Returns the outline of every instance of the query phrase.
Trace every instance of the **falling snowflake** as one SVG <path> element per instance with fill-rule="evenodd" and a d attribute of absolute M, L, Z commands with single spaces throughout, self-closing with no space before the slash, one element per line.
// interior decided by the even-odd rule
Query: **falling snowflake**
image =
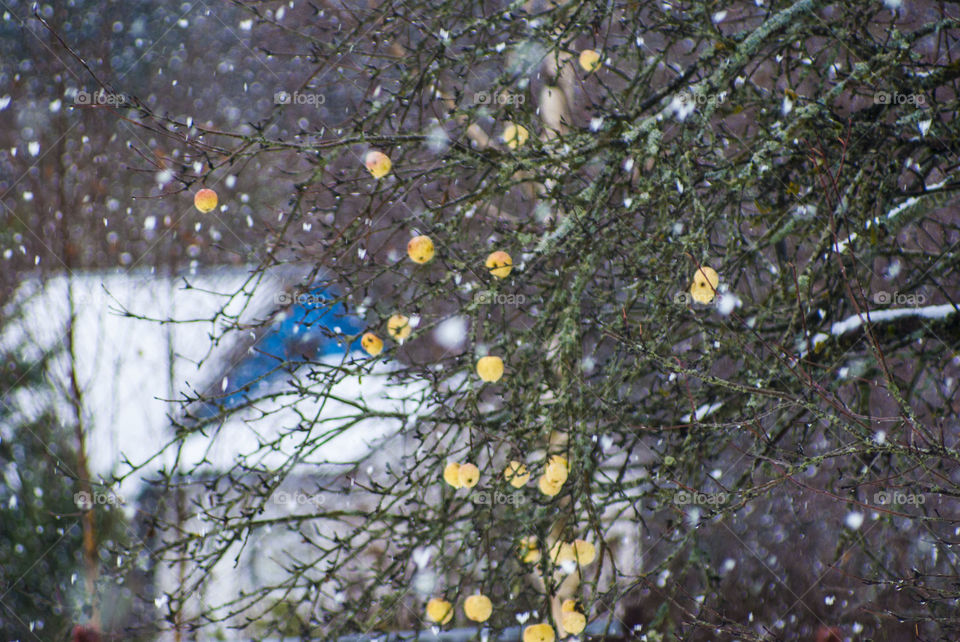
<path fill-rule="evenodd" d="M 848 528 L 852 530 L 858 530 L 862 525 L 864 518 L 864 514 L 857 512 L 851 512 L 847 514 L 845 519 L 845 523 Z"/>
<path fill-rule="evenodd" d="M 437 343 L 448 350 L 454 350 L 460 347 L 466 339 L 467 331 L 467 322 L 463 317 L 455 316 L 444 321 L 438 325 L 434 332 L 434 337 Z"/>

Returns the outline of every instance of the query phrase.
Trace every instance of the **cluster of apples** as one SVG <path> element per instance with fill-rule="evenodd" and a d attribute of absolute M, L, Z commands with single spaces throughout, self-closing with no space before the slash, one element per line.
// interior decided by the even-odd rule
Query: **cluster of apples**
<path fill-rule="evenodd" d="M 492 601 L 485 595 L 478 593 L 466 598 L 463 605 L 463 611 L 467 618 L 473 621 L 482 623 L 488 620 L 492 614 L 493 608 Z M 575 600 L 569 599 L 563 602 L 561 606 L 561 627 L 566 633 L 576 635 L 584 630 L 586 623 L 586 619 L 583 613 L 579 611 Z M 444 598 L 433 598 L 426 604 L 426 618 L 430 621 L 440 625 L 450 623 L 454 613 L 454 606 Z M 523 632 L 523 642 L 554 642 L 556 636 L 553 627 L 547 623 L 540 623 L 527 626 Z"/>
<path fill-rule="evenodd" d="M 557 496 L 568 477 L 570 465 L 565 457 L 556 454 L 550 458 L 538 483 L 539 490 L 548 497 Z M 595 547 L 584 539 L 571 542 L 558 542 L 551 550 L 551 557 L 556 565 L 572 561 L 585 565 L 592 562 L 596 555 Z M 480 470 L 474 463 L 449 462 L 443 470 L 443 480 L 454 489 L 472 488 L 479 482 Z M 419 265 L 428 264 L 436 255 L 436 246 L 428 235 L 419 235 L 409 239 L 407 253 L 410 260 Z M 467 597 L 463 606 L 465 617 L 476 622 L 485 622 L 492 614 L 493 605 L 489 597 L 480 593 Z M 561 607 L 561 629 L 570 634 L 579 634 L 586 626 L 586 617 L 577 608 L 575 600 L 566 600 Z M 483 382 L 494 383 L 500 380 L 505 372 L 502 357 L 488 354 L 477 361 L 476 372 Z M 444 598 L 436 597 L 428 601 L 426 608 L 426 619 L 438 624 L 445 624 L 451 621 L 454 613 L 454 606 Z M 494 277 L 500 279 L 507 278 L 512 270 L 512 258 L 507 252 L 499 250 L 489 254 L 484 265 Z M 374 178 L 381 179 L 391 172 L 392 162 L 386 154 L 372 149 L 365 157 L 365 166 Z M 546 622 L 527 626 L 523 633 L 523 642 L 554 642 L 556 637 L 553 627 Z M 517 149 L 529 141 L 529 131 L 520 124 L 507 123 L 501 138 L 510 149 Z M 530 479 L 530 473 L 522 462 L 512 459 L 503 472 L 504 478 L 515 488 L 522 488 Z M 388 322 L 388 333 L 402 341 L 409 336 L 410 330 L 407 317 L 395 314 Z M 536 563 L 541 558 L 535 537 L 523 539 L 522 545 L 522 558 L 525 563 Z M 384 343 L 375 334 L 367 332 L 361 340 L 361 345 L 372 357 L 381 353 Z M 579 60 L 581 66 L 589 73 L 600 67 L 601 57 L 596 51 L 588 50 L 581 53 Z"/>
<path fill-rule="evenodd" d="M 572 542 L 557 542 L 550 550 L 550 560 L 556 565 L 574 562 L 581 566 L 587 566 L 596 559 L 596 551 L 595 546 L 586 540 L 577 539 Z M 535 564 L 541 560 L 541 554 L 536 536 L 529 536 L 521 539 L 518 549 L 521 560 L 525 563 Z"/>
<path fill-rule="evenodd" d="M 583 631 L 586 625 L 586 617 L 578 608 L 575 600 L 569 599 L 562 602 L 560 625 L 563 631 L 569 634 L 577 635 Z M 481 593 L 477 593 L 466 598 L 463 605 L 464 614 L 469 620 L 481 623 L 485 622 L 492 616 L 493 604 L 489 597 Z M 447 600 L 440 597 L 433 597 L 426 605 L 426 620 L 442 625 L 450 622 L 454 614 L 454 606 Z M 553 627 L 546 622 L 527 626 L 523 633 L 523 642 L 553 642 L 556 636 Z M 581 540 L 576 541 L 588 546 L 590 550 L 584 549 L 584 557 L 589 553 L 591 562 L 595 554 L 592 545 Z M 590 563 L 581 559 L 582 564 Z M 562 546 L 573 546 L 568 543 Z"/>
<path fill-rule="evenodd" d="M 566 458 L 559 455 L 553 455 L 549 461 L 546 467 L 543 475 L 539 479 L 538 486 L 541 492 L 545 495 L 551 497 L 556 496 L 562 488 L 568 477 L 570 466 Z"/>
<path fill-rule="evenodd" d="M 490 599 L 481 593 L 467 597 L 463 607 L 466 617 L 471 620 L 482 623 L 489 619 L 492 614 L 492 603 Z M 426 608 L 426 615 L 427 619 L 438 624 L 446 624 L 452 619 L 454 610 L 450 602 L 441 598 L 434 598 L 428 601 Z"/>
<path fill-rule="evenodd" d="M 568 477 L 570 466 L 566 458 L 560 455 L 555 455 L 550 458 L 540 479 L 538 485 L 542 493 L 550 498 L 557 495 Z M 480 472 L 478 467 L 472 463 L 449 462 L 443 470 L 443 480 L 455 489 L 466 488 L 473 488 L 479 480 Z M 527 468 L 522 462 L 512 459 L 503 471 L 504 479 L 515 488 L 522 488 L 530 479 L 531 475 Z"/>
<path fill-rule="evenodd" d="M 473 488 L 479 480 L 480 472 L 478 467 L 471 463 L 467 463 L 461 464 L 457 462 L 450 462 L 445 468 L 443 474 L 444 481 L 455 489 L 466 488 Z"/>
<path fill-rule="evenodd" d="M 408 244 L 407 251 L 409 258 L 416 263 L 422 264 L 428 262 L 434 257 L 435 249 L 433 242 L 428 236 L 421 235 L 411 239 Z M 489 355 L 479 359 L 476 366 L 478 376 L 485 382 L 497 382 L 504 374 L 504 364 L 500 357 Z M 512 259 L 506 251 L 496 251 L 487 256 L 486 265 L 492 275 L 498 278 L 506 278 L 512 269 Z M 412 329 L 409 318 L 405 315 L 395 314 L 388 319 L 387 328 L 388 334 L 400 343 L 410 336 Z M 366 352 L 372 356 L 378 356 L 383 348 L 383 341 L 374 333 L 366 332 L 361 339 L 361 345 Z"/>
<path fill-rule="evenodd" d="M 386 176 L 392 171 L 392 161 L 388 155 L 378 150 L 369 150 L 364 158 L 364 165 L 373 178 L 380 180 Z M 408 256 L 415 262 L 421 264 L 427 263 L 434 257 L 435 249 L 432 240 L 427 236 L 418 236 L 410 240 L 407 247 Z M 379 354 L 380 350 L 378 351 L 372 355 Z M 380 344 L 382 350 L 382 342 Z"/>
<path fill-rule="evenodd" d="M 578 635 L 586 628 L 586 617 L 578 608 L 576 600 L 568 599 L 561 604 L 561 628 L 566 634 Z M 468 596 L 464 602 L 463 611 L 467 618 L 478 623 L 482 623 L 488 620 L 492 614 L 493 608 L 492 600 L 481 593 Z M 437 624 L 447 624 L 453 619 L 454 607 L 450 602 L 442 598 L 433 598 L 427 602 L 426 611 L 426 616 L 428 620 Z M 539 623 L 526 626 L 523 632 L 523 642 L 552 642 L 557 638 L 552 626 L 547 623 Z"/>
<path fill-rule="evenodd" d="M 550 551 L 555 565 L 573 561 L 585 565 L 592 562 L 596 554 L 594 546 L 582 539 L 570 543 L 558 542 Z M 538 485 L 543 494 L 552 497 L 559 493 L 568 476 L 569 464 L 563 456 L 555 455 L 550 458 Z M 474 463 L 450 462 L 443 471 L 444 481 L 454 488 L 472 488 L 479 482 L 480 470 Z M 464 613 L 469 620 L 482 623 L 491 617 L 493 606 L 491 600 L 481 593 L 467 597 L 463 605 Z M 408 241 L 407 254 L 411 261 L 421 265 L 430 262 L 437 251 L 430 236 L 420 235 Z M 488 355 L 479 359 L 476 365 L 477 375 L 485 382 L 494 383 L 504 375 L 504 362 L 499 356 Z M 571 634 L 579 634 L 585 627 L 585 616 L 577 610 L 575 600 L 566 600 L 562 606 L 561 628 Z M 486 257 L 485 266 L 495 278 L 506 279 L 512 270 L 512 258 L 506 251 L 498 250 Z M 445 599 L 433 598 L 426 604 L 426 619 L 439 624 L 447 624 L 453 618 L 453 605 Z M 392 160 L 381 151 L 370 150 L 363 161 L 373 178 L 380 179 L 388 175 L 392 168 Z M 409 317 L 396 313 L 387 320 L 387 332 L 395 340 L 401 343 L 411 335 L 412 328 Z M 523 642 L 555 642 L 554 628 L 546 623 L 528 625 L 523 632 Z M 530 479 L 530 473 L 521 461 L 512 460 L 503 472 L 506 481 L 516 488 L 522 488 Z M 522 146 L 529 138 L 528 129 L 509 122 L 503 134 L 503 140 L 512 149 Z M 202 213 L 213 211 L 218 205 L 217 192 L 204 187 L 194 195 L 194 206 Z M 373 357 L 382 353 L 384 343 L 375 333 L 367 332 L 361 337 L 361 347 Z M 523 562 L 535 563 L 541 559 L 535 536 L 521 541 Z M 599 66 L 599 55 L 594 52 L 583 52 L 580 57 L 581 66 L 589 72 Z"/>
<path fill-rule="evenodd" d="M 715 299 L 720 275 L 710 266 L 702 266 L 695 272 L 689 290 L 692 299 L 699 304 L 709 304 Z M 414 263 L 425 264 L 435 257 L 435 246 L 430 236 L 418 235 L 408 242 L 407 251 L 409 257 Z M 494 356 L 485 356 L 477 362 L 477 373 L 484 382 L 496 382 L 502 377 L 504 370 L 502 358 Z M 512 270 L 512 258 L 506 251 L 495 251 L 487 257 L 485 265 L 493 276 L 500 279 L 506 278 Z M 194 195 L 194 205 L 203 214 L 216 209 L 218 202 L 217 192 L 209 188 L 203 188 Z M 409 320 L 405 315 L 392 315 L 388 322 L 388 333 L 401 342 L 409 336 L 412 330 L 408 324 Z M 381 156 L 366 164 L 373 175 L 379 178 L 390 171 L 390 159 L 380 152 L 370 152 Z M 372 356 L 379 355 L 383 348 L 383 342 L 377 335 L 368 332 L 361 338 L 361 346 Z M 525 128 L 509 125 L 504 137 L 511 146 L 524 143 L 528 135 Z"/>
<path fill-rule="evenodd" d="M 558 542 L 550 549 L 550 559 L 555 566 L 573 562 L 585 567 L 596 559 L 596 548 L 587 540 L 577 539 L 572 542 Z M 552 455 L 548 461 L 539 483 L 540 491 L 551 497 L 556 495 L 568 477 L 569 464 L 566 458 L 560 455 Z M 473 488 L 479 482 L 480 469 L 473 463 L 449 462 L 443 470 L 443 480 L 454 489 Z M 575 600 L 568 600 L 563 603 L 560 625 L 564 632 L 575 635 L 583 631 L 586 624 L 586 616 L 577 609 Z M 486 596 L 479 594 L 467 598 L 464 607 L 464 614 L 473 621 L 484 622 L 492 614 L 492 603 Z M 446 624 L 453 617 L 453 606 L 443 598 L 432 598 L 427 605 L 427 619 L 439 624 Z M 529 482 L 531 474 L 523 462 L 512 459 L 503 471 L 504 479 L 515 488 L 521 488 Z M 523 636 L 524 642 L 549 642 L 555 640 L 555 632 L 548 623 L 540 623 L 526 627 Z M 523 562 L 535 564 L 540 561 L 541 555 L 536 536 L 522 538 L 520 545 L 520 556 Z"/>
<path fill-rule="evenodd" d="M 548 497 L 554 497 L 559 493 L 569 474 L 570 465 L 566 458 L 560 455 L 553 455 L 548 461 L 543 474 L 539 479 L 538 486 L 541 492 Z M 520 461 L 512 460 L 507 466 L 503 473 L 505 479 L 515 488 L 521 488 L 528 482 L 531 476 L 525 465 Z"/>
<path fill-rule="evenodd" d="M 410 260 L 419 265 L 427 264 L 435 257 L 436 247 L 432 239 L 426 235 L 419 235 L 410 239 L 407 245 L 407 254 Z M 492 383 L 497 381 L 503 376 L 504 366 L 502 358 L 489 355 L 479 359 L 476 365 L 477 374 L 483 381 Z M 507 278 L 513 269 L 512 258 L 506 251 L 498 250 L 488 255 L 485 265 L 492 276 L 499 279 Z M 369 151 L 365 159 L 365 164 L 371 175 L 378 179 L 384 177 L 390 172 L 392 164 L 388 156 L 378 151 Z M 411 330 L 408 324 L 408 318 L 402 315 L 393 315 L 388 322 L 388 334 L 401 341 L 410 335 Z M 367 353 L 373 356 L 379 355 L 383 348 L 383 341 L 374 333 L 366 332 L 361 339 L 361 345 Z M 522 134 L 526 136 L 526 129 Z"/>
<path fill-rule="evenodd" d="M 401 314 L 394 314 L 387 320 L 387 332 L 396 342 L 401 343 L 407 339 L 412 333 L 413 328 L 409 317 Z M 371 332 L 366 332 L 361 338 L 361 346 L 370 356 L 377 356 L 382 352 L 384 345 L 383 340 L 378 336 Z"/>
<path fill-rule="evenodd" d="M 524 126 L 508 121 L 505 126 L 500 138 L 510 149 L 515 150 L 524 145 L 529 139 L 530 135 L 528 130 Z M 593 50 L 588 49 L 581 52 L 578 59 L 581 68 L 589 74 L 598 69 L 602 63 L 602 57 L 600 53 Z"/>
<path fill-rule="evenodd" d="M 587 541 L 578 539 L 573 542 L 558 542 L 551 550 L 551 557 L 556 565 L 574 561 L 583 566 L 590 564 L 596 557 L 595 547 Z M 563 632 L 574 635 L 581 633 L 586 625 L 586 617 L 578 608 L 575 600 L 569 599 L 562 602 L 560 626 Z M 493 605 L 489 597 L 481 593 L 477 593 L 466 598 L 463 607 L 464 614 L 468 619 L 480 623 L 487 621 L 492 615 Z M 426 618 L 430 621 L 441 625 L 449 623 L 453 619 L 454 610 L 453 605 L 444 598 L 436 597 L 429 600 L 426 606 Z M 546 622 L 527 626 L 523 631 L 523 642 L 551 642 L 556 639 L 553 627 Z M 465 482 L 460 476 L 464 467 L 476 467 L 471 464 L 458 465 L 452 464 L 447 467 L 452 473 L 447 481 L 456 487 L 472 487 L 476 482 L 476 471 L 471 471 L 466 479 L 472 479 L 472 483 Z M 527 549 L 523 561 L 534 564 L 541 559 L 535 537 L 522 539 L 522 545 Z"/>
<path fill-rule="evenodd" d="M 576 600 L 568 599 L 561 604 L 561 617 L 560 626 L 567 632 L 571 634 L 576 635 L 582 632 L 586 625 L 586 616 L 578 609 Z"/>

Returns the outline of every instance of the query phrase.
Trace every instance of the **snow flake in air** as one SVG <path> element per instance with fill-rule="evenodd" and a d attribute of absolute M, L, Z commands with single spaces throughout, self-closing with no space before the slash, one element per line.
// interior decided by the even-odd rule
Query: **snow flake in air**
<path fill-rule="evenodd" d="M 781 109 L 783 115 L 787 115 L 793 110 L 794 104 L 794 100 L 788 95 L 784 97 Z"/>
<path fill-rule="evenodd" d="M 865 516 L 861 513 L 853 511 L 847 514 L 845 520 L 845 524 L 849 529 L 854 530 L 858 530 L 862 525 Z"/>
<path fill-rule="evenodd" d="M 667 106 L 666 111 L 674 117 L 678 122 L 684 122 L 695 110 L 695 101 L 690 100 L 686 94 L 679 94 L 674 96 L 670 104 Z"/>
<path fill-rule="evenodd" d="M 434 338 L 439 345 L 448 350 L 454 350 L 460 347 L 466 339 L 467 331 L 467 321 L 462 317 L 458 316 L 454 316 L 440 323 L 434 331 Z"/>

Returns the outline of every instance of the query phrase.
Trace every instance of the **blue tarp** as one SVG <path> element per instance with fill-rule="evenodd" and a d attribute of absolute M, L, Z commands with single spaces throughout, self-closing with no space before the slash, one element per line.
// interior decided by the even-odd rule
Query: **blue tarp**
<path fill-rule="evenodd" d="M 335 296 L 320 287 L 288 296 L 289 306 L 278 305 L 278 312 L 271 323 L 246 348 L 246 354 L 223 374 L 227 379 L 226 389 L 216 391 L 218 405 L 231 409 L 243 402 L 251 393 L 256 394 L 256 388 L 266 388 L 285 377 L 291 368 L 310 360 L 316 360 L 360 349 L 359 335 L 365 327 L 359 319 L 350 315 L 343 304 L 335 301 Z M 217 408 L 210 406 L 210 414 L 215 413 Z"/>

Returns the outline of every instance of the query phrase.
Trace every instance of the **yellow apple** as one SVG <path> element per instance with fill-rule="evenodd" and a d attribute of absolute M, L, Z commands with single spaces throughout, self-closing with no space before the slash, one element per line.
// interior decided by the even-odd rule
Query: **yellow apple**
<path fill-rule="evenodd" d="M 388 332 L 396 341 L 402 341 L 408 338 L 412 334 L 412 329 L 409 323 L 409 317 L 402 315 L 396 314 L 389 317 L 387 324 Z"/>
<path fill-rule="evenodd" d="M 409 258 L 416 263 L 420 264 L 424 264 L 428 262 L 434 257 L 435 251 L 435 247 L 433 241 L 427 235 L 421 235 L 413 238 L 408 242 L 407 251 Z"/>
<path fill-rule="evenodd" d="M 486 382 L 496 382 L 503 376 L 504 370 L 504 365 L 502 359 L 496 356 L 485 356 L 478 360 L 476 367 L 477 372 L 481 379 Z"/>
<path fill-rule="evenodd" d="M 587 565 L 593 562 L 596 557 L 596 549 L 592 543 L 581 539 L 574 540 L 573 545 L 578 563 L 582 565 Z"/>
<path fill-rule="evenodd" d="M 713 301 L 719 281 L 719 275 L 715 270 L 706 266 L 702 266 L 695 274 L 690 287 L 690 293 L 693 299 L 699 303 L 707 304 Z"/>
<path fill-rule="evenodd" d="M 521 125 L 517 125 L 512 123 L 507 123 L 502 136 L 503 141 L 512 149 L 516 149 L 525 144 L 529 137 L 529 133 L 527 129 Z"/>
<path fill-rule="evenodd" d="M 562 614 L 560 624 L 563 629 L 568 633 L 574 635 L 580 634 L 584 629 L 586 625 L 586 619 L 584 615 L 576 611 L 571 611 Z"/>
<path fill-rule="evenodd" d="M 443 477 L 446 482 L 453 487 L 458 489 L 462 487 L 459 474 L 460 470 L 460 464 L 456 462 L 447 463 L 443 473 Z"/>
<path fill-rule="evenodd" d="M 367 332 L 361 337 L 361 345 L 366 352 L 372 356 L 376 356 L 381 353 L 383 346 L 383 341 L 373 333 Z"/>
<path fill-rule="evenodd" d="M 453 618 L 453 608 L 450 602 L 441 598 L 434 598 L 428 601 L 426 608 L 426 615 L 429 620 L 441 624 L 446 624 Z"/>
<path fill-rule="evenodd" d="M 562 485 L 567 480 L 569 471 L 569 465 L 566 459 L 562 456 L 558 455 L 554 455 L 549 460 L 545 470 L 544 477 L 548 479 L 551 483 Z"/>
<path fill-rule="evenodd" d="M 478 483 L 480 473 L 478 467 L 472 463 L 460 464 L 458 474 L 461 487 L 470 488 L 474 487 Z"/>
<path fill-rule="evenodd" d="M 554 629 L 548 624 L 543 623 L 527 626 L 523 632 L 523 642 L 555 642 L 555 634 Z"/>
<path fill-rule="evenodd" d="M 522 488 L 529 480 L 531 475 L 524 464 L 518 461 L 512 460 L 504 471 L 504 478 L 515 488 Z"/>
<path fill-rule="evenodd" d="M 553 497 L 560 493 L 563 484 L 562 482 L 558 483 L 552 481 L 545 475 L 540 477 L 538 484 L 540 491 L 545 495 L 549 497 Z"/>
<path fill-rule="evenodd" d="M 197 210 L 203 213 L 207 213 L 215 209 L 218 203 L 218 198 L 217 193 L 213 190 L 208 188 L 204 188 L 195 193 L 194 199 L 194 204 Z"/>
<path fill-rule="evenodd" d="M 496 277 L 502 279 L 507 277 L 510 273 L 512 269 L 512 260 L 510 255 L 504 251 L 495 251 L 488 256 L 485 263 L 491 274 Z"/>
<path fill-rule="evenodd" d="M 565 542 L 558 542 L 551 548 L 550 555 L 551 561 L 555 564 L 561 564 L 567 562 L 574 561 L 576 558 L 576 552 L 573 544 Z"/>
<path fill-rule="evenodd" d="M 470 620 L 478 622 L 484 622 L 489 619 L 492 613 L 492 604 L 490 599 L 486 596 L 482 594 L 475 594 L 466 598 L 464 605 L 464 612 Z"/>
<path fill-rule="evenodd" d="M 581 52 L 579 56 L 579 64 L 585 71 L 589 73 L 594 71 L 600 67 L 601 59 L 601 54 L 594 50 L 588 49 Z"/>
<path fill-rule="evenodd" d="M 524 563 L 535 563 L 539 561 L 541 556 L 535 536 L 529 536 L 521 539 L 519 548 L 520 550 L 520 555 Z"/>
<path fill-rule="evenodd" d="M 390 173 L 392 167 L 392 163 L 389 157 L 380 151 L 372 150 L 366 154 L 364 161 L 365 166 L 374 178 L 379 179 Z"/>

